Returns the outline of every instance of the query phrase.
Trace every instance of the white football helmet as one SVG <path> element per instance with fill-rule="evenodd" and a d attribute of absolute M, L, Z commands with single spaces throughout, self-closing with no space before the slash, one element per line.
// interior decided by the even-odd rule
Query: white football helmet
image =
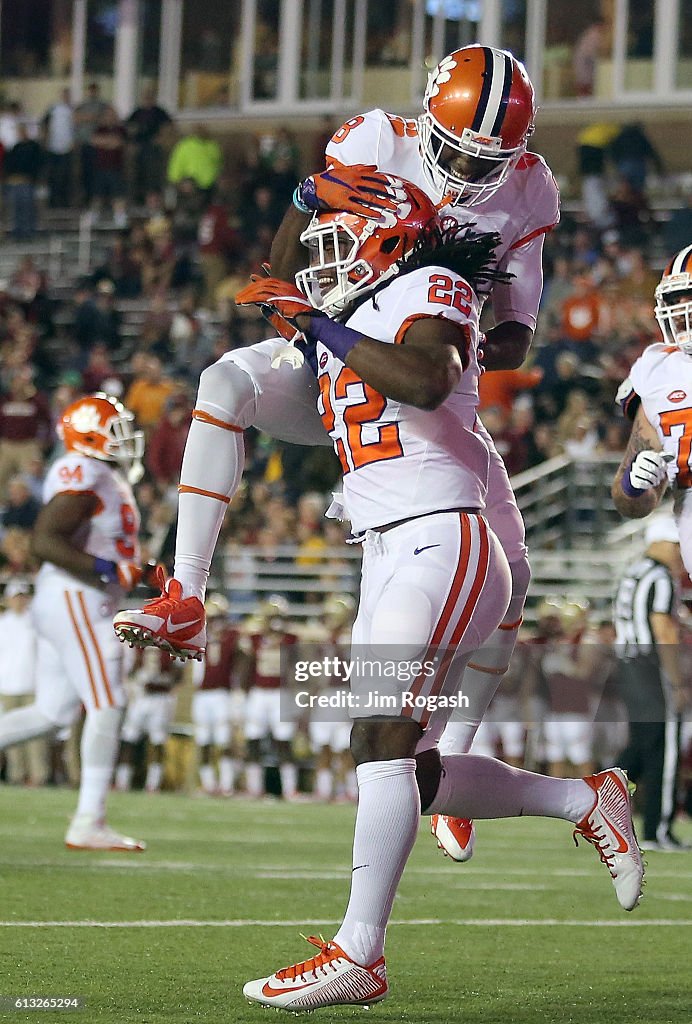
<path fill-rule="evenodd" d="M 655 291 L 656 304 L 654 311 L 665 342 L 677 346 L 688 356 L 692 356 L 692 245 L 689 245 L 675 256 L 666 267 L 660 282 Z"/>

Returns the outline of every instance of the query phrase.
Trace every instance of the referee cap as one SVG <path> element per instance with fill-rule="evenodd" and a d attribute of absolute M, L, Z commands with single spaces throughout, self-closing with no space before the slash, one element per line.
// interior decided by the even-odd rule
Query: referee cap
<path fill-rule="evenodd" d="M 645 542 L 647 546 L 656 542 L 669 542 L 679 544 L 679 534 L 676 522 L 672 515 L 665 514 L 657 516 L 651 520 L 647 526 L 645 534 Z"/>

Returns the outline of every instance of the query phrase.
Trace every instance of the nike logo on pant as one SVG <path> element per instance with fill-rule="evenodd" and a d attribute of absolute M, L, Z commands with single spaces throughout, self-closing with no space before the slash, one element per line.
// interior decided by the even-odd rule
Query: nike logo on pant
<path fill-rule="evenodd" d="M 424 551 L 429 549 L 441 546 L 440 544 L 432 544 L 428 545 L 414 549 L 414 555 L 418 555 Z"/>

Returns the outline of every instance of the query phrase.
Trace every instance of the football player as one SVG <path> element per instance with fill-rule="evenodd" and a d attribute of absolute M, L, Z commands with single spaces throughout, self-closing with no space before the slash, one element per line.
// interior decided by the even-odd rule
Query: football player
<path fill-rule="evenodd" d="M 204 793 L 228 796 L 233 794 L 237 775 L 241 766 L 240 757 L 233 733 L 244 721 L 245 695 L 237 684 L 238 631 L 229 625 L 230 604 L 221 593 L 209 594 L 205 603 L 208 634 L 206 650 L 202 662 L 193 663 L 193 682 L 196 687 L 192 702 L 192 717 L 195 728 L 195 741 L 198 749 L 200 782 Z"/>
<path fill-rule="evenodd" d="M 248 620 L 239 640 L 239 648 L 249 661 L 248 689 L 244 720 L 244 732 L 246 744 L 246 787 L 248 795 L 258 799 L 265 794 L 264 772 L 260 756 L 260 744 L 264 738 L 271 737 L 278 756 L 282 795 L 287 800 L 295 799 L 298 791 L 298 771 L 293 757 L 292 746 L 295 730 L 295 721 L 282 713 L 281 688 L 288 666 L 281 661 L 294 653 L 298 638 L 288 622 L 289 603 L 280 595 L 272 595 L 261 603 L 255 616 Z"/>
<path fill-rule="evenodd" d="M 306 960 L 244 985 L 245 996 L 264 1005 L 299 1010 L 346 1003 L 367 1005 L 387 997 L 384 936 L 396 889 L 416 837 L 420 813 L 488 817 L 540 813 L 573 820 L 576 833 L 595 845 L 610 871 L 621 905 L 632 910 L 640 897 L 643 868 L 634 833 L 625 774 L 615 769 L 584 780 L 549 779 L 468 754 L 440 756 L 437 745 L 450 711 L 443 698 L 454 694 L 466 663 L 504 620 L 512 591 L 508 561 L 483 514 L 490 457 L 487 446 L 475 430 L 479 331 L 478 284 L 498 276 L 491 262 L 496 236 L 439 227 L 433 205 L 415 185 L 394 179 L 398 213 L 379 222 L 347 213 L 317 215 L 303 234 L 311 265 L 298 275 L 304 292 L 278 279 L 257 280 L 237 295 L 238 302 L 253 302 L 306 337 L 305 355 L 319 375 L 321 414 L 342 464 L 344 509 L 364 547 L 360 607 L 353 628 L 352 663 L 364 653 L 362 678 L 353 687 L 351 750 L 357 765 L 358 795 L 350 897 L 344 920 L 332 942 L 311 939 L 319 952 Z M 376 670 L 383 648 L 397 663 L 394 675 Z M 413 663 L 433 668 L 408 676 L 400 670 Z M 388 676 L 387 697 L 400 696 L 394 703 L 376 700 Z"/>
<path fill-rule="evenodd" d="M 664 340 L 649 346 L 634 364 L 618 392 L 617 400 L 627 417 L 634 421 L 625 454 L 614 478 L 612 496 L 616 507 L 623 516 L 630 518 L 645 517 L 657 507 L 668 484 L 673 488 L 682 559 L 688 574 L 692 574 L 692 455 L 692 244 L 676 254 L 666 267 L 655 291 L 655 316 Z"/>
<path fill-rule="evenodd" d="M 291 279 L 306 261 L 299 238 L 314 209 L 338 209 L 374 218 L 397 207 L 384 172 L 400 175 L 418 185 L 454 219 L 500 235 L 495 257 L 506 276 L 479 283 L 481 299 L 490 292 L 495 325 L 483 339 L 483 366 L 487 370 L 518 367 L 526 356 L 535 327 L 542 286 L 543 238 L 559 221 L 559 195 L 553 176 L 541 157 L 526 150 L 536 111 L 533 87 L 522 64 L 506 51 L 474 44 L 451 53 L 431 72 L 419 121 L 374 110 L 349 120 L 334 135 L 325 152 L 329 169 L 302 182 L 272 246 L 272 268 L 277 277 Z M 210 563 L 226 507 L 239 484 L 244 463 L 243 430 L 253 425 L 280 439 L 302 444 L 329 443 L 315 412 L 316 382 L 307 365 L 297 367 L 277 338 L 225 356 L 203 373 L 181 473 L 174 577 L 159 602 L 115 618 L 119 637 L 138 643 L 157 642 L 182 656 L 197 657 L 205 644 L 203 601 Z M 479 719 L 512 655 L 530 577 L 523 527 L 503 462 L 478 417 L 473 431 L 484 438 L 491 455 L 486 514 L 509 559 L 513 592 L 505 619 L 467 671 L 468 686 L 478 693 Z M 454 843 L 458 860 L 471 852 L 472 829 L 463 822 Z M 466 751 L 474 732 L 465 727 L 448 741 Z M 207 458 L 213 448 L 218 458 Z"/>
<path fill-rule="evenodd" d="M 122 727 L 120 757 L 115 774 L 115 788 L 122 791 L 130 790 L 132 781 L 134 746 L 146 737 L 149 745 L 145 790 L 151 794 L 160 790 L 163 779 L 165 744 L 170 734 L 174 718 L 177 700 L 174 690 L 182 682 L 182 665 L 166 653 L 153 649 L 144 649 L 136 652 L 131 680 L 135 693 L 130 698 Z"/>
<path fill-rule="evenodd" d="M 122 675 L 123 651 L 113 636 L 112 613 L 142 577 L 138 537 L 139 514 L 127 474 L 138 472 L 144 444 L 143 433 L 133 430 L 133 414 L 112 397 L 99 393 L 75 400 L 63 413 L 57 429 L 67 452 L 51 465 L 43 486 L 44 505 L 33 528 L 33 551 L 43 563 L 37 577 L 33 611 L 39 638 L 36 703 L 0 718 L 0 749 L 72 724 L 83 704 L 87 713 L 81 739 L 81 773 L 78 806 L 64 840 L 69 849 L 142 851 L 146 844 L 115 831 L 105 823 L 105 806 L 118 748 L 121 721 L 126 701 Z"/>

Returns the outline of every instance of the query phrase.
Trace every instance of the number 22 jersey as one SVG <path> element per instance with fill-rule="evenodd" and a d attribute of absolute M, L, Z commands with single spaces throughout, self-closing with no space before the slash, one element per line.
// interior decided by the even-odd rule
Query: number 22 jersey
<path fill-rule="evenodd" d="M 315 354 L 320 392 L 318 408 L 342 465 L 344 509 L 355 533 L 407 518 L 447 509 L 470 508 L 481 510 L 485 505 L 489 459 L 486 443 L 474 432 L 478 399 L 477 384 L 480 371 L 477 357 L 479 304 L 467 281 L 445 268 L 431 266 L 404 273 L 359 306 L 346 321 L 347 326 L 361 334 L 389 344 L 405 344 L 407 328 L 422 318 L 444 317 L 463 326 L 467 342 L 464 372 L 455 390 L 436 410 L 423 410 L 383 397 L 318 341 Z"/>

